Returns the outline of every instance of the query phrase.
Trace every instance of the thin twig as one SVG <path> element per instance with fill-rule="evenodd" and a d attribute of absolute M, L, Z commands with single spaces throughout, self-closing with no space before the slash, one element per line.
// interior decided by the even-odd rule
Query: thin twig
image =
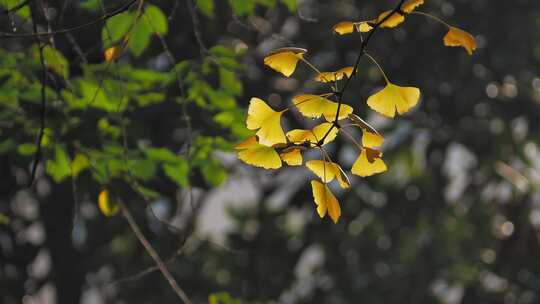
<path fill-rule="evenodd" d="M 131 229 L 139 241 L 154 261 L 159 270 L 167 281 L 176 294 L 183 302 L 183 303 L 190 304 L 192 303 L 187 295 L 179 286 L 175 279 L 169 271 L 165 264 L 159 255 L 141 231 L 140 228 L 134 219 L 131 213 L 122 200 L 118 200 L 118 204 Z"/>
<path fill-rule="evenodd" d="M 36 30 L 34 33 L 16 34 L 0 32 L 0 38 L 26 38 L 45 37 L 68 33 L 80 30 L 87 27 L 100 23 L 108 19 L 124 12 L 128 10 L 137 0 L 131 0 L 119 8 L 111 12 L 106 13 L 98 18 L 94 20 L 84 24 L 69 28 L 56 31 L 38 33 Z"/>
<path fill-rule="evenodd" d="M 38 37 L 36 37 L 36 40 L 39 51 L 39 58 L 42 72 L 41 75 L 41 92 L 40 90 L 41 98 L 40 123 L 40 127 L 36 143 L 37 148 L 34 156 L 34 160 L 32 166 L 28 187 L 30 187 L 34 184 L 37 168 L 42 156 L 42 142 L 45 130 L 47 105 L 46 107 L 46 94 L 47 74 L 47 70 L 44 57 L 43 48 L 40 41 Z M 32 9 L 30 9 L 33 28 L 34 33 L 37 33 L 37 24 L 35 11 Z"/>
<path fill-rule="evenodd" d="M 193 3 L 192 0 L 186 0 L 186 3 L 190 12 L 191 17 L 193 25 L 193 32 L 198 43 L 200 48 L 201 55 L 207 54 L 209 53 L 207 47 L 206 47 L 202 38 L 202 35 L 199 29 L 200 24 L 199 21 L 198 16 Z"/>
<path fill-rule="evenodd" d="M 370 40 L 373 36 L 375 32 L 379 29 L 382 24 L 395 14 L 401 13 L 401 7 L 406 0 L 400 0 L 394 9 L 386 16 L 381 20 L 376 23 L 371 31 L 362 42 L 360 48 L 351 76 L 347 78 L 343 86 L 340 91 L 336 94 L 338 97 L 338 104 L 334 121 L 332 127 L 328 130 L 319 143 L 319 144 L 323 142 L 330 133 L 335 127 L 339 127 L 338 120 L 339 122 L 339 115 L 342 103 L 343 103 L 343 97 L 350 83 L 352 78 L 356 76 L 359 64 L 361 59 L 365 53 Z"/>

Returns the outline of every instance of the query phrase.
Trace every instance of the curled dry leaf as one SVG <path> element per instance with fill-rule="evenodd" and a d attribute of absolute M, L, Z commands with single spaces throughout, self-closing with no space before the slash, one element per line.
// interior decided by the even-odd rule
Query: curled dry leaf
<path fill-rule="evenodd" d="M 460 46 L 464 48 L 470 56 L 476 50 L 477 46 L 475 38 L 469 33 L 456 27 L 449 27 L 448 33 L 444 36 L 443 41 L 445 46 L 449 46 L 453 47 Z"/>

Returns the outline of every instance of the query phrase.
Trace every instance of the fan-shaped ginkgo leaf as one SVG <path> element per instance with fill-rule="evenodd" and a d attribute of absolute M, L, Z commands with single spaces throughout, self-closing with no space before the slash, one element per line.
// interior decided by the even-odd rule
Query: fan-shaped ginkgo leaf
<path fill-rule="evenodd" d="M 314 200 L 317 207 L 317 212 L 322 219 L 327 213 L 328 213 L 333 222 L 336 224 L 341 214 L 341 209 L 338 201 L 335 197 L 330 190 L 327 185 L 323 184 L 316 180 L 312 180 L 311 183 Z"/>
<path fill-rule="evenodd" d="M 392 118 L 394 117 L 396 110 L 400 115 L 404 114 L 417 104 L 420 96 L 420 89 L 413 87 L 401 87 L 388 82 L 385 88 L 370 96 L 367 101 L 368 106 L 385 116 Z"/>
<path fill-rule="evenodd" d="M 329 183 L 336 178 L 343 189 L 347 188 L 351 185 L 347 176 L 338 164 L 331 162 L 324 161 L 320 160 L 312 160 L 305 163 L 307 168 L 308 168 L 316 175 L 325 183 Z"/>
<path fill-rule="evenodd" d="M 103 189 L 99 194 L 98 199 L 98 206 L 102 214 L 108 217 L 114 216 L 115 215 L 119 212 L 119 208 L 118 204 L 114 201 L 114 199 L 107 189 Z"/>
<path fill-rule="evenodd" d="M 380 151 L 368 148 L 363 148 L 359 156 L 352 166 L 351 172 L 356 175 L 363 177 L 371 176 L 380 173 L 384 172 L 388 169 L 386 165 L 382 159 L 382 154 Z"/>
<path fill-rule="evenodd" d="M 405 21 L 405 17 L 402 14 L 398 12 L 393 12 L 392 10 L 388 10 L 381 13 L 376 20 L 376 23 L 380 23 L 380 27 L 383 28 L 392 28 L 397 26 Z M 389 14 L 393 14 L 391 16 L 387 17 Z"/>
<path fill-rule="evenodd" d="M 352 74 L 354 67 L 350 66 L 338 70 L 334 72 L 323 72 L 315 76 L 314 80 L 320 82 L 335 82 L 335 81 L 343 79 L 345 77 L 349 78 Z"/>
<path fill-rule="evenodd" d="M 424 0 L 411 0 L 407 1 L 402 5 L 401 10 L 405 13 L 411 13 L 417 7 L 423 4 L 424 4 Z"/>
<path fill-rule="evenodd" d="M 302 165 L 303 161 L 302 155 L 301 154 L 300 149 L 292 149 L 292 150 L 285 152 L 281 153 L 280 155 L 282 160 L 290 166 L 298 166 Z"/>
<path fill-rule="evenodd" d="M 275 149 L 258 143 L 256 138 L 257 137 L 253 136 L 238 144 L 235 148 L 237 151 L 238 158 L 246 163 L 254 166 L 261 167 L 267 169 L 276 169 L 281 167 L 282 165 L 281 159 Z"/>
<path fill-rule="evenodd" d="M 465 31 L 455 27 L 449 27 L 449 30 L 443 39 L 445 46 L 462 46 L 466 50 L 469 55 L 473 54 L 477 47 L 475 38 L 469 33 Z"/>
<path fill-rule="evenodd" d="M 313 118 L 319 118 L 322 116 L 324 116 L 326 120 L 330 122 L 335 120 L 338 104 L 339 103 L 331 101 L 326 98 L 332 94 L 326 94 L 321 96 L 317 95 L 298 95 L 293 98 L 293 102 L 300 113 L 306 117 Z M 353 109 L 350 105 L 342 104 L 340 108 L 339 115 L 339 119 L 343 119 L 353 112 Z"/>
<path fill-rule="evenodd" d="M 308 141 L 312 147 L 316 146 L 319 141 L 325 136 L 327 132 L 330 132 L 326 137 L 322 145 L 327 144 L 335 139 L 338 133 L 338 128 L 332 128 L 333 124 L 328 122 L 324 122 L 314 127 L 312 130 L 296 129 L 289 131 L 286 135 L 289 140 L 294 143 L 299 144 Z"/>
<path fill-rule="evenodd" d="M 264 63 L 273 69 L 281 73 L 287 77 L 293 74 L 296 68 L 298 61 L 302 59 L 307 50 L 299 48 L 294 48 L 291 47 L 287 48 L 282 48 L 274 50 L 267 56 L 264 59 Z"/>
<path fill-rule="evenodd" d="M 250 102 L 246 124 L 247 128 L 251 130 L 258 130 L 257 135 L 261 144 L 268 146 L 272 146 L 277 144 L 286 143 L 285 135 L 281 126 L 281 116 L 283 112 L 279 112 L 275 111 L 266 104 L 266 102 L 259 98 L 253 97 Z"/>
<path fill-rule="evenodd" d="M 373 28 L 369 23 L 365 21 L 357 22 L 352 22 L 344 21 L 346 22 L 341 22 L 333 26 L 333 31 L 338 34 L 341 35 L 349 34 L 354 32 L 355 31 L 361 32 L 362 33 L 371 31 Z"/>
<path fill-rule="evenodd" d="M 376 129 L 366 122 L 361 118 L 355 114 L 350 114 L 349 119 L 358 127 L 362 129 L 362 147 L 373 148 L 379 147 L 384 143 L 384 139 Z"/>

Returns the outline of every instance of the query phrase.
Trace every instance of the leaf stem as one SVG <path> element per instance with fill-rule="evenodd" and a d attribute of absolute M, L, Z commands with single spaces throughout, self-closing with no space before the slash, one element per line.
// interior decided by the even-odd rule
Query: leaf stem
<path fill-rule="evenodd" d="M 452 26 L 450 25 L 446 22 L 440 18 L 431 14 L 420 11 L 414 11 L 409 14 L 412 14 L 421 15 L 429 18 L 435 21 L 444 25 L 449 28 Z"/>
<path fill-rule="evenodd" d="M 390 82 L 386 74 L 378 62 L 367 52 L 365 52 L 365 54 L 378 68 L 384 78 L 387 83 L 391 83 Z"/>

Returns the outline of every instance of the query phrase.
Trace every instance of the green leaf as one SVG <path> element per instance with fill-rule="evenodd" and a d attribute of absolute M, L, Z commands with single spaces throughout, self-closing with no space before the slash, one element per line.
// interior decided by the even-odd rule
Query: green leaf
<path fill-rule="evenodd" d="M 253 0 L 229 0 L 229 2 L 235 14 L 242 16 L 242 15 L 246 15 L 253 14 L 255 9 L 255 1 Z"/>
<path fill-rule="evenodd" d="M 57 74 L 61 76 L 65 79 L 67 79 L 69 75 L 69 64 L 65 57 L 56 49 L 47 45 L 43 50 L 43 55 L 46 66 Z"/>
<path fill-rule="evenodd" d="M 221 68 L 219 69 L 220 81 L 220 87 L 225 91 L 231 95 L 236 96 L 240 96 L 242 93 L 243 89 L 242 84 L 236 76 L 236 74 L 232 71 L 227 69 Z"/>
<path fill-rule="evenodd" d="M 139 57 L 146 49 L 149 46 L 152 34 L 152 29 L 147 22 L 138 22 L 133 28 L 130 35 L 129 48 L 131 52 L 135 57 Z"/>
<path fill-rule="evenodd" d="M 152 179 L 156 173 L 156 164 L 154 161 L 147 159 L 130 159 L 127 163 L 129 170 L 132 175 L 145 181 Z"/>
<path fill-rule="evenodd" d="M 21 144 L 17 147 L 18 153 L 24 156 L 28 156 L 33 155 L 37 152 L 36 151 L 37 148 L 35 144 L 26 143 L 22 143 L 24 144 Z"/>
<path fill-rule="evenodd" d="M 0 1 L 0 7 L 4 7 L 7 10 L 11 9 L 15 7 L 20 4 L 21 4 L 21 0 L 4 0 Z M 29 5 L 26 5 L 16 11 L 16 14 L 23 18 L 28 19 L 30 19 L 30 14 Z"/>
<path fill-rule="evenodd" d="M 196 4 L 198 9 L 206 16 L 210 18 L 212 18 L 214 15 L 214 0 L 196 0 Z"/>
<path fill-rule="evenodd" d="M 156 6 L 152 5 L 145 6 L 143 20 L 148 23 L 149 27 L 154 31 L 159 34 L 166 34 L 168 31 L 168 23 L 167 18 L 160 8 Z"/>
<path fill-rule="evenodd" d="M 241 304 L 240 300 L 233 298 L 229 293 L 225 292 L 222 292 L 218 293 L 214 293 L 209 295 L 208 302 L 210 304 Z"/>
<path fill-rule="evenodd" d="M 281 2 L 287 6 L 288 10 L 292 12 L 296 11 L 297 7 L 297 0 L 281 0 Z"/>
<path fill-rule="evenodd" d="M 151 199 L 155 199 L 160 197 L 161 196 L 160 193 L 152 189 L 139 185 L 138 184 L 137 190 L 146 198 Z"/>
<path fill-rule="evenodd" d="M 102 40 L 104 49 L 110 47 L 114 43 L 124 38 L 131 26 L 134 20 L 134 15 L 130 13 L 126 12 L 112 17 L 108 19 L 105 25 L 102 29 Z"/>
<path fill-rule="evenodd" d="M 168 162 L 175 163 L 183 161 L 183 159 L 173 153 L 168 149 L 164 148 L 147 148 L 142 151 L 147 155 L 149 159 L 155 160 L 153 161 Z"/>
<path fill-rule="evenodd" d="M 71 175 L 70 159 L 65 151 L 62 146 L 56 144 L 55 149 L 55 158 L 47 160 L 46 167 L 47 172 L 56 183 L 62 182 L 63 180 Z"/>
<path fill-rule="evenodd" d="M 182 161 L 175 164 L 165 164 L 163 165 L 163 169 L 166 175 L 173 181 L 178 185 L 182 187 L 186 187 L 189 183 L 189 179 L 188 177 L 189 171 L 189 167 L 186 161 Z"/>
<path fill-rule="evenodd" d="M 72 177 L 77 178 L 80 173 L 81 172 L 86 169 L 89 168 L 90 164 L 88 158 L 83 154 L 77 153 L 74 158 L 71 164 Z"/>
<path fill-rule="evenodd" d="M 226 179 L 227 175 L 226 171 L 223 167 L 217 160 L 213 159 L 209 159 L 206 161 L 200 163 L 201 170 L 203 177 L 208 184 L 212 186 L 218 186 Z"/>

